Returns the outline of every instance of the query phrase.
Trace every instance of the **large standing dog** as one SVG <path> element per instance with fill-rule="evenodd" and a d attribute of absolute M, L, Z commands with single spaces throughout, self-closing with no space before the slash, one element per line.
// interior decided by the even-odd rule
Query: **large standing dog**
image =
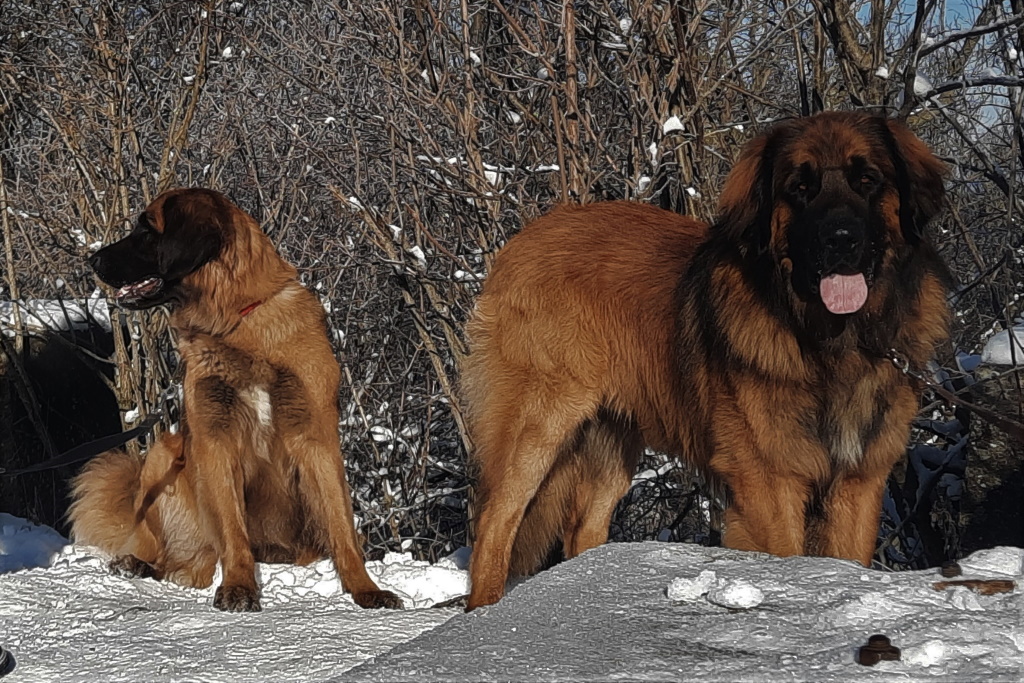
<path fill-rule="evenodd" d="M 90 260 L 100 279 L 119 289 L 115 297 L 121 305 L 139 310 L 167 303 L 184 369 L 184 414 L 180 436 L 163 437 L 142 462 L 120 451 L 100 455 L 75 479 L 70 517 L 75 540 L 100 547 L 116 557 L 111 567 L 124 572 L 169 579 L 198 588 L 211 585 L 218 559 L 224 573 L 213 604 L 223 610 L 250 611 L 261 609 L 253 561 L 306 563 L 324 556 L 332 557 L 345 588 L 362 607 L 401 607 L 398 597 L 378 588 L 366 572 L 340 452 L 337 406 L 340 372 L 328 341 L 323 310 L 316 298 L 299 283 L 294 267 L 282 260 L 256 222 L 219 193 L 201 189 L 166 191 L 146 208 L 129 236 L 98 251 Z"/>
<path fill-rule="evenodd" d="M 947 334 L 947 270 L 922 232 L 943 201 L 942 163 L 902 124 L 859 113 L 827 113 L 781 123 L 746 147 L 724 186 L 718 222 L 712 227 L 649 206 L 620 202 L 559 209 L 530 225 L 500 252 L 468 328 L 472 348 L 461 377 L 478 471 L 479 513 L 471 572 L 470 609 L 499 600 L 508 574 L 533 572 L 558 539 L 568 558 L 605 541 L 614 505 L 626 491 L 643 446 L 680 454 L 721 479 L 731 496 L 723 534 L 727 546 L 782 555 L 815 554 L 871 562 L 884 483 L 905 447 L 919 392 L 888 358 L 891 348 L 920 368 Z"/>

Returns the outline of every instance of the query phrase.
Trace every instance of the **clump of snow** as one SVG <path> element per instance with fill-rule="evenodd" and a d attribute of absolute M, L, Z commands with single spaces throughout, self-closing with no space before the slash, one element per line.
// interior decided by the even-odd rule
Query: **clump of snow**
<path fill-rule="evenodd" d="M 663 133 L 667 134 L 673 131 L 684 131 L 684 126 L 678 116 L 673 115 L 666 120 L 663 124 Z"/>
<path fill-rule="evenodd" d="M 711 570 L 704 570 L 695 578 L 678 577 L 673 579 L 666 590 L 667 597 L 674 602 L 692 602 L 707 594 L 717 581 L 716 573 Z"/>
<path fill-rule="evenodd" d="M 913 86 L 914 94 L 920 97 L 929 93 L 932 89 L 932 84 L 926 77 L 919 73 L 916 73 Z"/>
<path fill-rule="evenodd" d="M 764 594 L 760 589 L 745 580 L 740 579 L 725 581 L 708 592 L 707 598 L 709 602 L 724 607 L 732 609 L 749 609 L 761 604 L 764 599 Z"/>
<path fill-rule="evenodd" d="M 875 76 L 882 79 L 888 79 L 890 74 L 888 67 L 886 65 L 882 65 L 875 71 Z"/>
<path fill-rule="evenodd" d="M 1018 325 L 1008 330 L 1003 330 L 991 336 L 987 342 L 982 353 L 982 362 L 994 365 L 1012 365 L 1015 359 L 1018 366 L 1024 365 L 1024 325 Z M 1011 356 L 1011 330 L 1013 339 L 1013 347 Z"/>
<path fill-rule="evenodd" d="M 670 582 L 666 590 L 666 595 L 672 602 L 694 602 L 706 595 L 709 603 L 731 609 L 749 609 L 758 605 L 764 600 L 764 594 L 758 587 L 743 579 L 719 578 L 714 570 L 703 570 L 695 577 L 677 577 Z"/>
<path fill-rule="evenodd" d="M 416 261 L 422 270 L 427 268 L 427 264 L 424 252 L 417 244 L 408 249 L 408 252 Z"/>
<path fill-rule="evenodd" d="M 942 641 L 937 639 L 932 639 L 911 648 L 904 648 L 901 654 L 903 662 L 912 666 L 925 667 L 930 667 L 939 664 L 946 656 L 946 648 Z"/>

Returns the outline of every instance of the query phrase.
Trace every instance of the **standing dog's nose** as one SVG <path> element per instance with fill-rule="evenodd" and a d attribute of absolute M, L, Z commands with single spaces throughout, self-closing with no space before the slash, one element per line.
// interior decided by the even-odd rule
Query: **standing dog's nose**
<path fill-rule="evenodd" d="M 827 233 L 823 237 L 823 243 L 826 249 L 837 254 L 850 254 L 859 249 L 861 241 L 860 236 L 844 226 L 840 226 L 835 229 Z"/>

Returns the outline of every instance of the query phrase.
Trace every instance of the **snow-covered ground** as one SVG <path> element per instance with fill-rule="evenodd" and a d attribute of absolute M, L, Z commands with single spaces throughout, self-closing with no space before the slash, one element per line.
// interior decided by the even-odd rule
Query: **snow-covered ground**
<path fill-rule="evenodd" d="M 302 568 L 261 564 L 264 612 L 228 615 L 210 607 L 211 594 L 148 580 L 115 578 L 106 572 L 105 562 L 80 546 L 55 547 L 54 533 L 2 514 L 0 526 L 0 643 L 18 659 L 10 681 L 547 680 L 961 680 L 1020 681 L 1024 676 L 1024 551 L 1010 547 L 980 552 L 961 562 L 965 578 L 1016 580 L 1012 592 L 985 596 L 960 588 L 935 591 L 936 570 L 885 574 L 835 559 L 781 558 L 682 544 L 609 544 L 519 584 L 498 604 L 467 615 L 455 608 L 429 608 L 466 590 L 465 551 L 432 566 L 397 554 L 367 565 L 381 584 L 405 595 L 411 608 L 400 612 L 360 611 L 341 591 L 329 561 Z M 865 667 L 854 662 L 855 650 L 873 633 L 884 633 L 902 650 L 902 660 Z"/>

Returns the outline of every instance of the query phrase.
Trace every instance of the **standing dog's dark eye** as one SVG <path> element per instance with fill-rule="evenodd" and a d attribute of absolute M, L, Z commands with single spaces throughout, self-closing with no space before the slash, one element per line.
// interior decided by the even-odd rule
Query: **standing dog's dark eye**
<path fill-rule="evenodd" d="M 863 172 L 859 177 L 859 183 L 860 189 L 868 191 L 872 190 L 879 184 L 880 180 L 878 176 L 874 173 L 868 172 Z"/>

